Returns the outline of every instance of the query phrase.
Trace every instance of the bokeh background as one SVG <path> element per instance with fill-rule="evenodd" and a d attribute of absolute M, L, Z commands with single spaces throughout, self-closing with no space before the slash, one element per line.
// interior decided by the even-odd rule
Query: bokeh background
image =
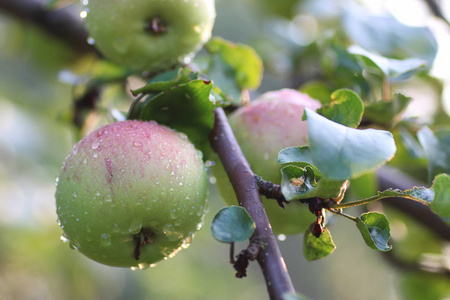
<path fill-rule="evenodd" d="M 93 56 L 81 56 L 74 50 L 35 26 L 0 11 L 0 300 L 43 299 L 236 299 L 268 299 L 265 284 L 258 265 L 253 262 L 245 279 L 235 279 L 232 266 L 228 262 L 228 246 L 213 240 L 209 230 L 213 216 L 224 205 L 217 192 L 212 177 L 209 199 L 209 211 L 200 230 L 189 248 L 152 268 L 135 271 L 104 266 L 87 259 L 61 240 L 54 203 L 55 182 L 61 162 L 80 136 L 109 121 L 107 111 L 112 107 L 125 111 L 131 102 L 129 96 L 120 92 L 121 85 L 111 85 L 105 89 L 99 111 L 89 114 L 81 133 L 70 122 L 73 100 L 80 91 L 73 84 L 92 70 L 97 58 Z M 248 44 L 255 48 L 264 60 L 266 72 L 261 87 L 256 93 L 287 87 L 297 87 L 316 76 L 320 59 L 317 46 L 326 36 L 349 39 L 344 26 L 358 15 L 357 10 L 372 15 L 389 14 L 400 23 L 415 28 L 426 27 L 432 34 L 433 42 L 423 41 L 410 48 L 410 55 L 419 54 L 428 59 L 431 79 L 413 78 L 399 85 L 398 89 L 415 100 L 405 113 L 405 117 L 414 116 L 424 123 L 433 123 L 439 114 L 449 115 L 450 84 L 450 26 L 434 15 L 424 0 L 368 0 L 364 1 L 298 0 L 216 0 L 217 18 L 213 34 L 233 41 Z M 378 253 L 366 247 L 353 223 L 339 217 L 330 227 L 337 249 L 332 255 L 319 261 L 307 262 L 303 256 L 302 235 L 279 237 L 281 250 L 297 290 L 314 299 L 393 299 L 450 299 L 450 280 L 405 272 L 394 267 Z M 400 239 L 408 233 L 426 237 L 415 241 L 410 247 L 429 247 L 416 252 L 408 248 L 413 256 L 428 252 L 444 255 L 450 265 L 450 245 L 432 242 L 431 234 L 408 219 L 393 212 L 392 234 Z M 56 7 L 68 6 L 78 13 L 83 9 L 76 3 L 61 0 Z M 450 18 L 450 1 L 439 1 L 445 17 Z M 357 31 L 353 38 L 369 46 L 373 36 L 359 36 Z M 420 47 L 432 43 L 438 48 L 436 57 Z M 409 57 L 397 47 L 393 57 L 404 58 Z M 136 79 L 128 84 L 138 86 L 142 83 Z"/>

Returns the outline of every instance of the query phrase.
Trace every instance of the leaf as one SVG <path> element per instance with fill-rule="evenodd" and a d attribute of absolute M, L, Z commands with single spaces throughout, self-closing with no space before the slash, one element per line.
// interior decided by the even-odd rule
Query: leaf
<path fill-rule="evenodd" d="M 376 169 L 388 161 L 394 156 L 396 149 L 395 143 L 392 134 L 386 131 L 370 129 L 360 130 L 347 127 L 329 120 L 309 109 L 305 108 L 305 113 L 308 124 L 308 132 L 311 152 L 314 164 L 322 173 L 324 177 L 336 180 L 345 180 L 351 178 L 355 178 Z"/>
<path fill-rule="evenodd" d="M 154 120 L 160 124 L 166 125 L 187 135 L 190 141 L 194 143 L 198 149 L 202 148 L 204 143 L 208 141 L 209 135 L 214 123 L 213 108 L 214 110 L 214 102 L 210 100 L 210 93 L 212 86 L 211 82 L 200 80 L 196 80 L 183 84 L 159 94 L 152 98 L 150 97 L 143 102 L 139 108 L 138 115 L 138 119 L 145 120 Z"/>
<path fill-rule="evenodd" d="M 379 53 L 384 56 L 393 57 L 416 57 L 428 61 L 427 67 L 431 67 L 436 56 L 438 48 L 437 42 L 433 34 L 429 28 L 425 27 L 411 27 L 400 22 L 395 18 L 391 16 L 382 16 L 371 14 L 364 10 L 353 7 L 347 6 L 344 12 L 342 23 L 345 31 L 351 40 L 356 44 L 369 51 Z"/>
<path fill-rule="evenodd" d="M 209 53 L 219 55 L 223 60 L 226 63 L 233 69 L 236 82 L 237 82 L 240 88 L 245 89 L 256 89 L 261 83 L 263 67 L 262 61 L 254 49 L 246 45 L 233 43 L 217 37 L 210 40 L 205 46 L 205 47 Z"/>
<path fill-rule="evenodd" d="M 278 164 L 284 164 L 300 162 L 306 162 L 312 164 L 312 159 L 310 150 L 308 146 L 304 146 L 300 147 L 290 147 L 280 150 L 278 156 Z"/>
<path fill-rule="evenodd" d="M 211 55 L 211 62 L 207 73 L 214 82 L 216 87 L 220 88 L 223 94 L 228 95 L 230 99 L 236 103 L 240 103 L 240 95 L 242 91 L 246 89 L 256 89 L 261 84 L 263 68 L 262 60 L 252 48 L 246 45 L 233 43 L 217 37 L 205 44 L 205 48 Z"/>
<path fill-rule="evenodd" d="M 347 89 L 341 89 L 336 91 L 331 94 L 332 101 L 330 103 L 326 104 L 319 109 L 318 112 L 325 117 L 333 121 L 346 126 L 356 128 L 359 124 L 361 120 L 364 110 L 364 106 L 362 101 L 358 95 L 352 91 Z"/>
<path fill-rule="evenodd" d="M 324 83 L 317 81 L 309 81 L 309 82 L 301 86 L 300 91 L 307 94 L 312 98 L 318 100 L 323 104 L 326 104 L 330 102 L 330 95 L 332 94 L 332 90 Z"/>
<path fill-rule="evenodd" d="M 316 177 L 315 173 L 312 166 L 308 165 L 304 168 L 292 165 L 288 165 L 281 169 L 282 176 L 281 189 L 283 195 L 287 201 L 311 198 L 313 197 L 328 198 L 337 198 L 342 194 L 344 185 L 346 188 L 346 180 L 333 180 L 325 178 Z"/>
<path fill-rule="evenodd" d="M 389 101 L 378 101 L 365 103 L 364 117 L 369 120 L 379 124 L 387 125 L 391 125 L 397 123 L 401 117 L 401 113 L 407 108 L 412 99 L 401 94 L 395 94 L 394 98 Z"/>
<path fill-rule="evenodd" d="M 356 225 L 359 230 L 360 231 L 365 242 L 370 248 L 381 251 L 386 252 L 393 248 L 389 245 L 387 243 L 390 237 L 390 233 L 389 222 L 384 214 L 379 213 L 375 212 L 369 212 L 361 215 L 361 217 L 357 218 L 357 222 Z"/>
<path fill-rule="evenodd" d="M 178 70 L 173 70 L 159 75 L 154 78 L 148 83 L 143 87 L 138 89 L 132 90 L 133 95 L 138 95 L 142 93 L 157 93 L 162 92 L 181 84 L 187 83 L 196 78 L 191 78 L 193 71 L 188 68 L 181 68 Z"/>
<path fill-rule="evenodd" d="M 418 131 L 417 135 L 420 143 L 424 149 L 425 155 L 428 161 L 428 175 L 429 181 L 437 175 L 441 173 L 450 173 L 450 154 L 448 146 L 445 142 L 441 142 L 432 131 L 428 127 L 424 126 Z"/>
<path fill-rule="evenodd" d="M 432 186 L 435 196 L 433 200 L 430 205 L 431 210 L 440 216 L 446 218 L 450 218 L 450 175 L 446 174 L 441 174 L 436 177 Z"/>
<path fill-rule="evenodd" d="M 362 59 L 365 65 L 369 67 L 376 68 L 382 71 L 384 75 L 391 79 L 399 78 L 406 79 L 410 77 L 415 73 L 425 67 L 427 63 L 425 60 L 415 58 L 411 58 L 403 60 L 391 59 L 378 55 L 372 53 L 358 46 L 354 45 L 349 47 L 348 51 L 353 54 L 361 56 Z"/>
<path fill-rule="evenodd" d="M 244 208 L 237 206 L 232 205 L 221 209 L 215 216 L 212 222 L 211 227 L 211 231 L 215 239 L 221 242 L 227 243 L 240 242 L 247 240 L 251 237 L 255 229 L 255 224 L 254 222 L 248 213 Z"/>
<path fill-rule="evenodd" d="M 317 260 L 325 257 L 330 254 L 334 251 L 336 247 L 333 241 L 329 231 L 326 227 L 318 239 L 309 231 L 311 230 L 306 231 L 304 235 L 304 254 L 305 258 L 309 261 Z"/>

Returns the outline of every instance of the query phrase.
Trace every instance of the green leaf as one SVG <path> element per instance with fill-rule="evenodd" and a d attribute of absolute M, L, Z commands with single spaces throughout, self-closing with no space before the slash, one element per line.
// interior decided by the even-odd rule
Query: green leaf
<path fill-rule="evenodd" d="M 330 254 L 334 251 L 336 247 L 333 241 L 330 233 L 326 227 L 323 232 L 318 239 L 309 231 L 311 230 L 306 231 L 304 235 L 304 254 L 305 258 L 309 261 L 317 260 L 325 257 Z"/>
<path fill-rule="evenodd" d="M 441 141 L 428 127 L 424 126 L 418 131 L 417 135 L 420 143 L 424 149 L 425 155 L 428 161 L 429 181 L 437 175 L 441 173 L 450 173 L 450 152 L 449 144 L 446 144 L 443 140 Z M 440 136 L 443 136 L 442 131 Z"/>
<path fill-rule="evenodd" d="M 347 89 L 341 89 L 332 93 L 331 96 L 332 101 L 328 104 L 326 104 L 319 109 L 317 112 L 329 119 L 345 126 L 356 128 L 359 124 L 361 120 L 364 110 L 364 106 L 362 101 L 358 95 L 352 91 Z"/>
<path fill-rule="evenodd" d="M 263 68 L 262 60 L 252 48 L 246 45 L 233 43 L 217 37 L 205 44 L 205 48 L 211 55 L 211 60 L 208 74 L 215 84 L 224 94 L 228 94 L 231 99 L 237 103 L 240 101 L 240 94 L 242 90 L 249 89 L 256 89 L 261 84 Z"/>
<path fill-rule="evenodd" d="M 393 248 L 389 245 L 387 243 L 390 237 L 390 233 L 389 222 L 384 214 L 379 213 L 375 212 L 369 212 L 361 215 L 357 220 L 356 226 L 360 231 L 365 242 L 370 248 L 381 251 L 386 252 Z"/>
<path fill-rule="evenodd" d="M 392 134 L 386 131 L 370 129 L 360 130 L 347 127 L 329 120 L 309 109 L 305 108 L 305 113 L 308 124 L 308 132 L 311 152 L 314 164 L 322 173 L 324 177 L 336 180 L 345 180 L 351 178 L 355 178 L 376 169 L 388 161 L 394 156 L 396 149 L 395 143 Z"/>
<path fill-rule="evenodd" d="M 425 60 L 415 58 L 411 58 L 403 60 L 390 59 L 379 55 L 374 54 L 358 46 L 354 45 L 349 48 L 348 51 L 353 54 L 361 56 L 363 62 L 367 67 L 372 68 L 376 68 L 382 71 L 384 75 L 391 79 L 399 78 L 406 79 L 425 67 L 427 63 Z"/>
<path fill-rule="evenodd" d="M 369 51 L 378 53 L 381 55 L 389 57 L 414 57 L 426 60 L 428 62 L 427 66 L 431 67 L 436 56 L 438 48 L 437 42 L 434 35 L 428 27 L 414 27 L 406 25 L 400 22 L 395 18 L 391 16 L 383 16 L 372 14 L 367 11 L 353 7 L 347 6 L 344 12 L 343 19 L 343 27 L 348 36 L 354 43 Z"/>
<path fill-rule="evenodd" d="M 322 104 L 326 104 L 330 102 L 330 95 L 332 94 L 332 90 L 324 83 L 316 81 L 311 81 L 301 86 L 300 91 L 309 95 L 311 98 L 319 100 Z"/>
<path fill-rule="evenodd" d="M 208 140 L 210 132 L 214 123 L 213 109 L 214 111 L 214 102 L 210 100 L 210 93 L 213 83 L 202 80 L 195 80 L 188 83 L 182 84 L 157 95 L 153 98 L 149 97 L 139 106 L 138 119 L 145 120 L 154 120 L 160 124 L 166 125 L 178 131 L 183 132 L 188 136 L 189 140 L 195 144 L 198 149 L 201 149 Z"/>
<path fill-rule="evenodd" d="M 211 227 L 211 231 L 215 239 L 221 242 L 227 243 L 240 242 L 247 240 L 251 237 L 255 229 L 255 224 L 254 222 L 248 213 L 244 208 L 237 206 L 232 205 L 221 209 L 215 216 L 212 222 Z"/>
<path fill-rule="evenodd" d="M 376 123 L 386 125 L 391 125 L 397 123 L 401 119 L 401 114 L 406 108 L 412 99 L 401 94 L 395 94 L 394 98 L 389 101 L 383 101 L 369 102 L 365 103 L 365 108 L 364 117 L 369 120 Z"/>
<path fill-rule="evenodd" d="M 304 168 L 293 165 L 287 165 L 281 169 L 282 176 L 281 189 L 283 195 L 287 201 L 311 198 L 313 197 L 328 198 L 337 198 L 345 191 L 346 185 L 346 180 L 333 180 L 326 178 L 317 177 L 312 166 L 308 165 Z"/>
<path fill-rule="evenodd" d="M 450 175 L 446 174 L 439 174 L 435 179 L 433 183 L 432 188 L 434 191 L 435 196 L 433 200 L 430 205 L 431 210 L 442 217 L 446 218 L 450 218 Z"/>
<path fill-rule="evenodd" d="M 133 95 L 138 95 L 142 93 L 156 93 L 163 92 L 177 86 L 181 84 L 187 83 L 194 79 L 197 79 L 196 76 L 194 78 L 190 78 L 193 73 L 193 71 L 188 68 L 181 68 L 178 70 L 172 70 L 159 75 L 154 78 L 148 83 L 143 87 L 138 89 L 132 90 Z"/>
<path fill-rule="evenodd" d="M 278 156 L 278 164 L 284 164 L 302 162 L 306 162 L 310 164 L 312 164 L 313 163 L 311 154 L 310 150 L 308 146 L 304 146 L 300 147 L 290 147 L 280 150 Z"/>

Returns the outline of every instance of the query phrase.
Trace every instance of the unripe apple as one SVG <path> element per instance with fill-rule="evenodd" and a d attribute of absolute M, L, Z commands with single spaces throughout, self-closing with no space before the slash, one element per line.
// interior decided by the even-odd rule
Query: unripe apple
<path fill-rule="evenodd" d="M 188 63 L 205 42 L 210 38 L 215 18 L 215 9 L 214 0 L 86 0 L 86 9 L 87 15 L 85 20 L 90 37 L 95 41 L 95 45 L 104 56 L 135 71 L 145 71 L 149 72 L 160 71 L 171 67 L 181 62 Z"/>
<path fill-rule="evenodd" d="M 69 240 L 71 245 L 89 258 L 106 265 L 121 267 L 138 267 L 143 268 L 175 254 L 180 249 L 188 246 L 195 232 L 199 229 L 206 208 L 207 178 L 201 154 L 185 136 L 155 122 L 133 121 L 126 121 L 111 124 L 103 127 L 90 134 L 77 143 L 62 165 L 58 180 L 55 196 L 59 223 L 63 230 L 63 239 Z"/>
<path fill-rule="evenodd" d="M 308 144 L 307 122 L 302 120 L 303 111 L 305 107 L 315 110 L 321 107 L 320 102 L 311 98 L 307 95 L 291 89 L 283 89 L 278 91 L 267 92 L 256 99 L 250 105 L 240 108 L 230 115 L 229 122 L 237 140 L 253 171 L 264 179 L 277 184 L 281 183 L 280 165 L 277 164 L 278 153 L 281 149 L 293 146 L 303 146 Z M 316 219 L 305 206 L 297 201 L 287 204 L 285 209 L 280 208 L 275 200 L 269 200 L 262 197 L 266 211 L 275 233 L 284 234 L 294 234 L 302 232 Z M 222 165 L 218 163 L 214 170 L 219 191 L 228 205 L 237 203 L 232 187 L 227 178 Z"/>

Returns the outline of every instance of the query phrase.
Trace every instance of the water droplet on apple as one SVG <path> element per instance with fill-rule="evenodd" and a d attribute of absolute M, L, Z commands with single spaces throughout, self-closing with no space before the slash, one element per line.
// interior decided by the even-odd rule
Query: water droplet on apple
<path fill-rule="evenodd" d="M 72 240 L 71 242 L 70 240 L 69 246 L 71 249 L 76 250 L 80 248 L 80 242 L 77 240 Z"/>
<path fill-rule="evenodd" d="M 99 141 L 94 141 L 91 146 L 93 150 L 94 148 L 94 150 L 97 149 L 98 149 L 99 145 Z"/>
<path fill-rule="evenodd" d="M 111 245 L 111 238 L 108 234 L 104 233 L 102 233 L 101 236 L 100 243 L 103 247 L 107 247 Z"/>
<path fill-rule="evenodd" d="M 94 39 L 90 37 L 87 38 L 87 43 L 90 45 L 94 45 L 95 43 L 95 39 Z"/>
<path fill-rule="evenodd" d="M 60 238 L 62 242 L 66 243 L 66 242 L 70 241 L 69 240 L 65 234 L 63 233 Z"/>
<path fill-rule="evenodd" d="M 150 264 L 146 263 L 139 263 L 138 266 L 140 270 L 142 270 L 146 269 L 150 267 Z"/>
<path fill-rule="evenodd" d="M 133 219 L 130 224 L 129 231 L 133 234 L 137 234 L 141 231 L 142 227 L 142 221 L 139 219 Z"/>
<path fill-rule="evenodd" d="M 77 196 L 77 194 L 75 190 L 72 194 L 72 195 L 75 199 Z"/>

